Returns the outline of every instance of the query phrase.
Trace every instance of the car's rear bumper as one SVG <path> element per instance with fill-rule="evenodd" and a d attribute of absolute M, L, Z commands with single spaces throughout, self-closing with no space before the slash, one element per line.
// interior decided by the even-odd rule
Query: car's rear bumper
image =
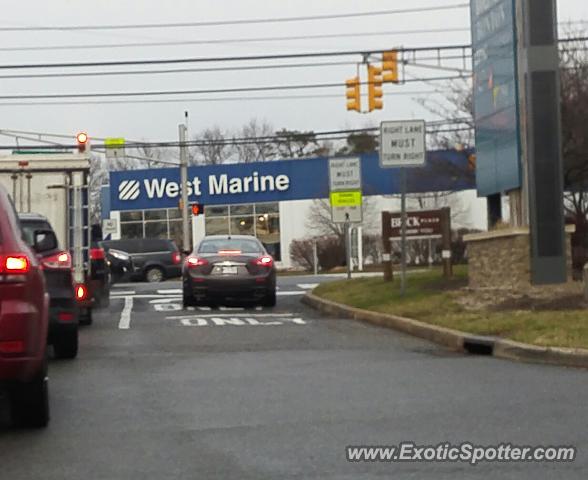
<path fill-rule="evenodd" d="M 250 279 L 244 279 L 242 278 L 234 279 L 226 277 L 212 278 L 188 278 L 185 283 L 187 289 L 186 293 L 198 301 L 209 299 L 234 299 L 258 301 L 275 292 L 275 280 L 270 277 L 257 277 Z"/>
<path fill-rule="evenodd" d="M 49 312 L 49 326 L 48 343 L 52 344 L 55 340 L 65 332 L 69 332 L 78 328 L 79 322 L 79 317 L 76 302 L 74 298 L 65 298 L 59 299 L 51 298 Z"/>

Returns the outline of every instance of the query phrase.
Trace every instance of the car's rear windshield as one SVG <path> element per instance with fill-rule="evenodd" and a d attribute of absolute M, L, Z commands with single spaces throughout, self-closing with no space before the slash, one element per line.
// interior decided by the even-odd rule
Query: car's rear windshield
<path fill-rule="evenodd" d="M 23 238 L 28 245 L 31 246 L 34 244 L 34 232 L 37 230 L 52 230 L 50 225 L 48 222 L 40 220 L 27 221 L 21 220 L 21 229 L 23 233 Z"/>
<path fill-rule="evenodd" d="M 261 253 L 262 249 L 260 245 L 256 240 L 250 239 L 212 239 L 206 240 L 206 239 L 201 242 L 198 251 L 200 253 L 215 253 L 237 251 L 246 254 L 254 254 Z"/>

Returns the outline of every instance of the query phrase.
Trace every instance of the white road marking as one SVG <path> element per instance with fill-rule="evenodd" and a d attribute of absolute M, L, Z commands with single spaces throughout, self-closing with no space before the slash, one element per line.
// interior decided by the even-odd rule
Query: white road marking
<path fill-rule="evenodd" d="M 306 293 L 306 291 L 281 291 L 277 292 L 278 297 L 279 296 L 292 296 L 305 295 Z"/>
<path fill-rule="evenodd" d="M 243 311 L 244 309 L 244 307 L 229 307 L 221 306 L 220 305 L 219 310 L 224 311 Z"/>
<path fill-rule="evenodd" d="M 134 298 L 169 298 L 180 299 L 183 297 L 179 296 L 166 295 L 152 294 L 136 294 L 131 296 Z M 111 295 L 110 298 L 124 298 L 127 296 L 125 295 Z"/>
<path fill-rule="evenodd" d="M 133 297 L 127 296 L 125 298 L 125 302 L 123 310 L 122 310 L 118 328 L 121 329 L 129 329 L 131 320 L 131 314 L 133 306 Z"/>
<path fill-rule="evenodd" d="M 251 318 L 249 317 L 262 318 L 280 318 L 282 317 L 287 318 L 295 316 L 293 313 L 284 313 L 282 314 L 278 313 L 258 314 L 252 313 L 250 314 L 241 315 L 229 314 L 201 314 L 189 315 L 171 316 L 167 316 L 166 319 L 171 320 L 181 319 L 188 318 L 201 318 L 224 317 L 237 317 L 235 316 Z"/>
<path fill-rule="evenodd" d="M 118 290 L 111 290 L 111 296 L 116 295 L 126 296 L 127 295 L 134 295 L 136 292 L 133 290 L 126 291 Z"/>
<path fill-rule="evenodd" d="M 157 290 L 157 293 L 160 294 L 182 294 L 184 290 L 180 289 L 160 289 L 162 290 Z"/>
<path fill-rule="evenodd" d="M 176 302 L 177 300 L 177 298 L 161 298 L 157 299 L 151 300 L 148 302 L 151 304 L 159 304 Z"/>
<path fill-rule="evenodd" d="M 312 283 L 308 284 L 297 284 L 297 288 L 298 287 L 301 289 L 307 290 L 311 290 L 319 286 L 319 284 L 317 283 Z"/>
<path fill-rule="evenodd" d="M 199 309 L 197 310 L 204 311 L 211 311 L 212 309 L 211 307 L 205 306 L 201 306 L 197 307 Z"/>
<path fill-rule="evenodd" d="M 182 326 L 195 327 L 222 326 L 280 326 L 289 321 L 298 325 L 305 325 L 308 323 L 301 318 L 285 318 L 281 320 L 260 322 L 257 319 L 250 316 L 245 316 L 239 317 L 235 316 L 207 315 L 208 316 L 184 317 L 180 317 L 180 323 Z"/>
<path fill-rule="evenodd" d="M 157 311 L 162 312 L 176 311 L 180 311 L 182 310 L 182 306 L 178 304 L 168 303 L 159 303 L 154 305 L 154 309 Z"/>

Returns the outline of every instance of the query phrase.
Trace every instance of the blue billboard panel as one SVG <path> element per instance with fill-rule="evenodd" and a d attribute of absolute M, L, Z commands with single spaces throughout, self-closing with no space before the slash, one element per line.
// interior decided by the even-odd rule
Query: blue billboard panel
<path fill-rule="evenodd" d="M 518 113 L 518 99 L 515 14 L 514 0 L 471 0 L 474 85 L 474 116 L 476 129 L 477 181 L 477 188 L 479 196 L 487 196 L 521 187 L 520 151 Z"/>
<path fill-rule="evenodd" d="M 210 205 L 239 204 L 325 198 L 329 195 L 328 157 L 239 164 L 193 166 L 188 169 L 188 193 L 190 201 Z M 110 210 L 132 210 L 177 207 L 181 194 L 179 167 L 158 169 L 110 172 Z M 470 152 L 457 152 L 453 150 L 428 152 L 426 166 L 408 169 L 407 182 L 409 192 L 456 191 L 475 188 L 474 174 L 468 161 Z M 400 193 L 399 169 L 381 169 L 377 154 L 360 155 L 364 195 L 379 195 Z"/>

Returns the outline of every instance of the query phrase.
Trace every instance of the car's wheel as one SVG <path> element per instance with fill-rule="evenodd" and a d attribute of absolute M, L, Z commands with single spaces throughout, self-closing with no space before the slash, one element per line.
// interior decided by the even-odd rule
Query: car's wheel
<path fill-rule="evenodd" d="M 93 322 L 92 309 L 90 308 L 82 308 L 84 309 L 80 309 L 79 316 L 79 323 L 82 325 L 91 325 Z"/>
<path fill-rule="evenodd" d="M 78 352 L 78 330 L 76 327 L 60 333 L 53 343 L 55 357 L 59 359 L 72 359 L 76 357 Z"/>
<path fill-rule="evenodd" d="M 147 269 L 147 270 L 145 274 L 146 281 L 150 283 L 159 282 L 163 281 L 165 277 L 164 271 L 159 267 L 154 266 L 156 267 L 151 267 Z"/>
<path fill-rule="evenodd" d="M 276 305 L 277 301 L 276 295 L 276 291 L 275 290 L 270 293 L 269 292 L 263 300 L 262 305 L 268 307 L 273 307 Z"/>
<path fill-rule="evenodd" d="M 43 428 L 47 426 L 49 422 L 49 395 L 47 370 L 45 366 L 41 373 L 31 382 L 20 384 L 14 387 L 10 397 L 12 417 L 13 421 L 17 426 L 33 428 Z"/>

